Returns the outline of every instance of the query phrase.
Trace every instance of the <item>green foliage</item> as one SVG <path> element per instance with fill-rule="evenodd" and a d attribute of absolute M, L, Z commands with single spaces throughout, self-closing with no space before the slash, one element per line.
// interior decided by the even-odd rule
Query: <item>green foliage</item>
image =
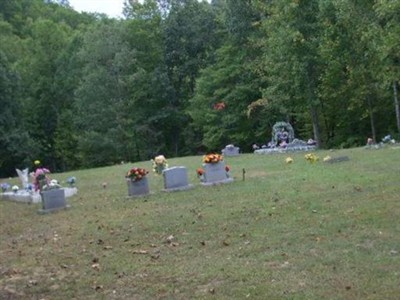
<path fill-rule="evenodd" d="M 214 150 L 218 150 L 221 145 L 233 144 L 240 145 L 242 149 L 249 145 L 249 141 L 255 140 L 256 128 L 257 120 L 248 117 L 246 113 L 248 105 L 260 96 L 257 86 L 258 81 L 256 75 L 248 68 L 242 62 L 248 52 L 233 45 L 227 45 L 217 50 L 215 64 L 203 70 L 197 82 L 197 89 L 195 95 L 191 100 L 191 105 L 188 110 L 198 131 L 202 132 L 204 137 L 196 147 L 204 145 L 207 149 Z M 223 103 L 226 107 L 220 111 L 215 107 L 219 103 Z"/>

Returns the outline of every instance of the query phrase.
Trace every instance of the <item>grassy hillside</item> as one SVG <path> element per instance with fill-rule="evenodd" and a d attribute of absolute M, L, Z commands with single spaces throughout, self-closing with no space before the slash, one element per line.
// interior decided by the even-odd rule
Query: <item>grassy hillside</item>
<path fill-rule="evenodd" d="M 57 174 L 52 177 L 62 181 L 73 174 L 78 180 L 79 194 L 69 199 L 71 209 L 47 215 L 38 214 L 39 205 L 32 205 L 0 201 L 0 298 L 11 299 L 396 299 L 400 293 L 400 225 L 399 221 L 400 213 L 400 147 L 390 147 L 380 150 L 357 149 L 314 152 L 322 159 L 312 165 L 304 159 L 305 153 L 291 154 L 293 164 L 285 164 L 286 154 L 266 155 L 247 154 L 226 158 L 235 179 L 234 183 L 206 188 L 199 184 L 195 170 L 201 166 L 201 156 L 169 159 L 169 166 L 182 165 L 188 168 L 190 182 L 196 185 L 193 190 L 164 194 L 162 177 L 148 174 L 152 195 L 141 198 L 127 198 L 127 188 L 124 176 L 132 164 Z M 330 164 L 321 161 L 327 154 L 332 157 L 349 156 L 349 161 Z M 151 162 L 141 162 L 133 165 L 151 170 Z M 241 174 L 244 168 L 246 172 L 244 181 Z"/>

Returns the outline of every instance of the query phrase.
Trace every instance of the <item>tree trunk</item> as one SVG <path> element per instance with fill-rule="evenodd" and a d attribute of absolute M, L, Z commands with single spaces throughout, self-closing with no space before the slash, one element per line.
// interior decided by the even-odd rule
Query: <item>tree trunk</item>
<path fill-rule="evenodd" d="M 314 138 L 317 147 L 319 148 L 321 145 L 320 129 L 318 111 L 317 113 L 317 108 L 315 105 L 311 105 L 310 110 L 313 128 Z"/>
<path fill-rule="evenodd" d="M 372 138 L 374 143 L 376 143 L 376 135 L 375 124 L 373 110 L 371 98 L 371 96 L 367 96 L 368 107 L 370 119 L 371 127 Z"/>
<path fill-rule="evenodd" d="M 395 81 L 393 81 L 393 88 L 394 96 L 395 110 L 396 114 L 397 128 L 400 135 L 400 110 L 398 96 L 398 83 L 395 79 Z"/>

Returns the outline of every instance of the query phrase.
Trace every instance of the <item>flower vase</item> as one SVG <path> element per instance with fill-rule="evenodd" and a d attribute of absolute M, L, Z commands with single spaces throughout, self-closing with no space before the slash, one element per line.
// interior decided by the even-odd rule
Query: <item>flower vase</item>
<path fill-rule="evenodd" d="M 147 177 L 143 177 L 141 180 L 137 181 L 131 180 L 132 179 L 127 179 L 128 191 L 128 196 L 133 196 L 133 197 L 137 196 L 141 196 L 149 194 L 149 186 Z"/>

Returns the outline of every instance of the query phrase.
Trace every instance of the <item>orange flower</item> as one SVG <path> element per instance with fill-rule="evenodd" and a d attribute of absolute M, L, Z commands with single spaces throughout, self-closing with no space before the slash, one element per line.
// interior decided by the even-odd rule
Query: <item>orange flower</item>
<path fill-rule="evenodd" d="M 202 176 L 204 174 L 204 170 L 202 168 L 198 168 L 196 171 L 198 176 Z"/>

